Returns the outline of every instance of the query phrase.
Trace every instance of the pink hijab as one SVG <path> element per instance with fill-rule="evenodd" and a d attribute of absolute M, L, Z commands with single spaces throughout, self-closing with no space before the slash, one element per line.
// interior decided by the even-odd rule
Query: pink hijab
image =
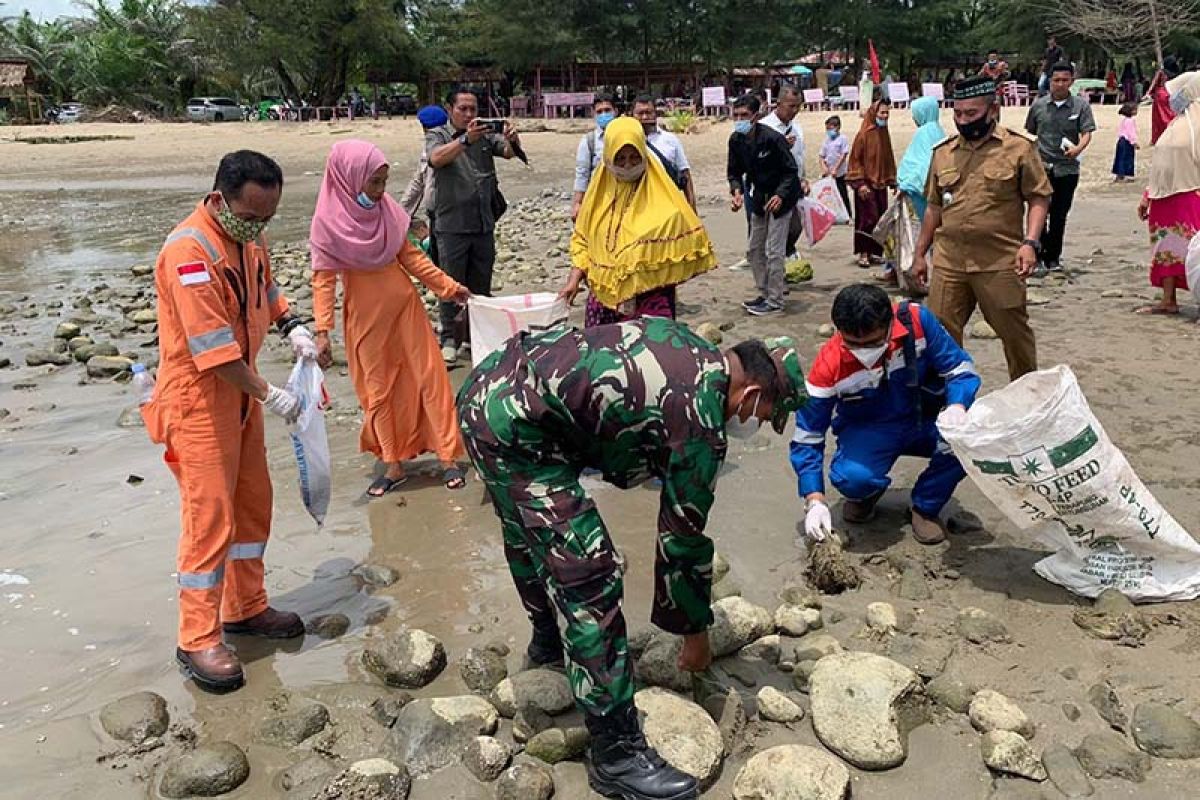
<path fill-rule="evenodd" d="M 373 208 L 365 209 L 358 204 L 357 197 L 374 171 L 388 163 L 382 151 L 371 143 L 361 140 L 344 140 L 335 144 L 328 159 L 310 230 L 310 244 L 313 270 L 379 269 L 392 263 L 402 248 L 410 222 L 410 215 L 386 192 Z"/>

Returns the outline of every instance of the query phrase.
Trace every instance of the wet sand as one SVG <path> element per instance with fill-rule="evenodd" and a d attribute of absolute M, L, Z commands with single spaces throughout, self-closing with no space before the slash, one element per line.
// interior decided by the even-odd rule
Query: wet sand
<path fill-rule="evenodd" d="M 25 368 L 24 351 L 45 346 L 56 324 L 71 315 L 71 300 L 97 284 L 131 285 L 130 265 L 151 263 L 163 237 L 206 191 L 221 153 L 244 146 L 277 156 L 288 179 L 272 241 L 300 242 L 306 233 L 324 156 L 333 140 L 355 134 L 377 141 L 395 162 L 392 191 L 400 193 L 417 155 L 418 125 L 399 121 L 346 124 L 80 125 L 50 129 L 4 129 L 0 139 L 0 304 L 38 307 L 39 317 L 0 320 L 0 354 L 16 365 L 0 372 L 0 480 L 0 570 L 29 580 L 0 586 L 0 775 L 0 797 L 122 798 L 152 796 L 153 756 L 117 769 L 94 758 L 116 748 L 94 721 L 97 708 L 131 691 L 153 689 L 169 701 L 174 719 L 194 727 L 202 740 L 230 739 L 246 746 L 253 766 L 250 781 L 230 797 L 275 797 L 274 773 L 298 758 L 251 741 L 248 731 L 277 692 L 337 694 L 339 683 L 372 683 L 358 662 L 364 642 L 406 623 L 430 631 L 444 641 L 452 664 L 421 696 L 463 693 L 454 661 L 467 647 L 500 637 L 519 653 L 527 627 L 504 568 L 497 523 L 477 482 L 454 494 L 442 489 L 428 459 L 415 467 L 428 473 L 380 502 L 360 500 L 375 465 L 356 452 L 358 410 L 344 369 L 331 374 L 335 495 L 325 527 L 316 531 L 298 501 L 294 464 L 283 427 L 269 421 L 267 438 L 277 498 L 266 580 L 275 604 L 307 615 L 338 611 L 350 617 L 352 630 L 336 641 L 309 638 L 295 648 L 239 646 L 248 664 L 248 687 L 224 698 L 205 695 L 180 679 L 172 662 L 175 624 L 174 553 L 178 514 L 177 488 L 143 431 L 117 428 L 117 418 L 133 401 L 125 386 L 97 380 L 81 386 L 82 366 Z M 910 602 L 893 595 L 889 562 L 868 564 L 865 588 L 826 603 L 846 616 L 830 630 L 851 650 L 876 647 L 856 637 L 866 603 L 881 599 L 917 613 L 921 639 L 952 650 L 955 662 L 1020 703 L 1038 725 L 1037 746 L 1058 740 L 1070 746 L 1106 727 L 1086 701 L 1088 686 L 1108 677 L 1130 710 L 1141 700 L 1168 701 L 1193 717 L 1200 709 L 1197 615 L 1189 603 L 1151 608 L 1161 621 L 1144 648 L 1130 649 L 1089 638 L 1070 621 L 1081 601 L 1034 576 L 1030 567 L 1045 552 L 1008 523 L 968 482 L 960 486 L 955 505 L 981 517 L 985 531 L 954 537 L 942 548 L 921 548 L 903 536 L 904 507 L 920 463 L 903 459 L 879 519 L 855 536 L 851 552 L 918 558 L 932 576 L 933 600 Z M 1129 310 L 1155 296 L 1146 279 L 1147 235 L 1133 213 L 1143 184 L 1108 185 L 1117 114 L 1109 107 L 1096 109 L 1102 129 L 1089 152 L 1066 239 L 1071 282 L 1048 281 L 1033 290 L 1049 301 L 1031 310 L 1043 366 L 1066 362 L 1075 370 L 1095 412 L 1146 484 L 1187 529 L 1200 531 L 1200 480 L 1195 475 L 1200 406 L 1196 391 L 1194 303 L 1185 295 L 1185 319 L 1139 318 Z M 732 446 L 709 528 L 749 600 L 774 609 L 778 589 L 802 570 L 795 523 L 802 515 L 783 439 Z M 796 336 L 806 358 L 816 353 L 832 296 L 842 284 L 867 277 L 851 263 L 849 230 L 840 227 L 812 251 L 816 280 L 792 291 L 787 315 L 763 321 L 747 318 L 736 304 L 751 293 L 749 274 L 722 269 L 687 285 L 680 291 L 683 321 L 733 323 L 725 341 L 782 333 Z M 916 729 L 906 765 L 887 773 L 852 772 L 855 798 L 991 797 L 994 790 L 969 724 L 959 718 Z M 628 564 L 626 612 L 633 630 L 647 625 L 656 492 L 597 487 L 596 499 Z M 723 207 L 726 124 L 684 138 L 722 264 L 734 263 L 744 247 L 744 218 Z M 568 191 L 577 133 L 541 132 L 524 136 L 534 166 L 501 165 L 501 182 L 511 201 Z M 1178 798 L 1191 796 L 1200 767 L 1156 759 L 1145 784 L 1097 781 L 1097 797 Z M 1015 643 L 987 648 L 967 647 L 953 633 L 956 610 L 973 604 L 1004 618 Z M 414 784 L 414 799 L 492 796 L 458 767 Z M 989 392 L 1007 382 L 1000 342 L 968 340 Z M 567 263 L 561 257 L 544 259 L 551 281 L 499 272 L 505 292 L 557 287 Z M 402 578 L 389 588 L 370 590 L 348 573 L 361 562 L 393 565 Z M 9 140 L 33 134 L 133 135 L 134 139 L 44 146 Z M 580 763 L 557 766 L 558 797 L 590 797 Z M 788 741 L 817 743 L 807 720 L 795 729 L 765 728 L 754 749 Z M 566 202 L 553 197 L 562 221 L 529 234 L 538 255 L 567 229 Z M 274 345 L 259 363 L 269 379 L 283 381 L 288 369 L 282 348 Z M 825 114 L 804 114 L 811 177 Z M 727 797 L 745 752 L 732 756 L 708 797 Z M 892 124 L 898 156 L 912 131 L 905 111 Z M 774 671 L 759 681 L 790 689 L 790 676 Z M 1068 722 L 1060 707 L 1070 701 L 1084 711 L 1079 722 Z M 151 337 L 133 334 L 119 346 L 134 348 Z M 1150 155 L 1142 150 L 1137 173 L 1144 180 Z M 1004 120 L 1019 126 L 1022 112 L 1010 109 Z"/>

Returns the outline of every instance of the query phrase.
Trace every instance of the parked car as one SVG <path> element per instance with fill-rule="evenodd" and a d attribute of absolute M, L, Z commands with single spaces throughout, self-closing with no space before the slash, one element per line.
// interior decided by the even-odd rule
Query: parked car
<path fill-rule="evenodd" d="M 198 122 L 215 122 L 241 120 L 243 115 L 241 107 L 235 100 L 225 97 L 199 97 L 190 99 L 187 104 L 187 113 L 189 121 Z"/>
<path fill-rule="evenodd" d="M 67 102 L 60 105 L 57 121 L 61 123 L 78 122 L 84 110 L 84 104 L 76 102 Z"/>

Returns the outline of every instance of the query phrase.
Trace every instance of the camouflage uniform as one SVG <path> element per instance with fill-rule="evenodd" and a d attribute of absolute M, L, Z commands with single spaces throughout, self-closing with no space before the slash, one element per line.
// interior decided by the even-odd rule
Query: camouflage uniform
<path fill-rule="evenodd" d="M 724 355 L 710 343 L 669 319 L 651 318 L 579 331 L 565 329 L 515 338 L 477 367 L 459 392 L 457 403 L 468 453 L 488 489 L 502 526 L 506 556 L 519 594 L 536 630 L 555 624 L 555 605 L 567 622 L 563 638 L 572 688 L 579 703 L 589 714 L 604 715 L 632 700 L 632 670 L 621 607 L 623 563 L 591 498 L 578 481 L 584 467 L 602 470 L 605 481 L 625 489 L 655 477 L 662 480 L 652 622 L 669 633 L 688 634 L 705 631 L 713 619 L 710 607 L 713 543 L 704 533 L 718 474 L 726 454 L 725 409 L 730 377 Z"/>

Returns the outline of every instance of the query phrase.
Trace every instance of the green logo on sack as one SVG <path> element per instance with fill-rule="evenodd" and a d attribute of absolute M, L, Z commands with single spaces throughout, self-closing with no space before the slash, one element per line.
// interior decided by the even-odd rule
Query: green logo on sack
<path fill-rule="evenodd" d="M 1022 454 L 1010 456 L 1004 461 L 973 460 L 973 464 L 984 474 L 1011 476 L 1028 483 L 1036 483 L 1058 475 L 1059 469 L 1077 460 L 1098 443 L 1098 436 L 1090 425 L 1079 434 L 1062 445 L 1054 448 L 1039 447 Z"/>

